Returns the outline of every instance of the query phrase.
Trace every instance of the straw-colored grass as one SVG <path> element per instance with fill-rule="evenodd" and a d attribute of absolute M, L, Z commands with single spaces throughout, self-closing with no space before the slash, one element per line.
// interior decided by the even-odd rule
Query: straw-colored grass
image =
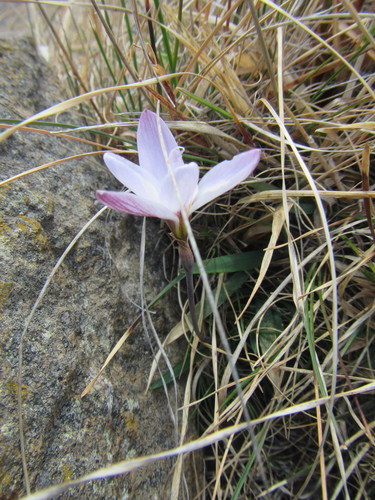
<path fill-rule="evenodd" d="M 173 497 L 177 499 L 182 472 L 181 456 L 195 449 L 204 448 L 204 486 L 198 498 L 228 499 L 277 498 L 374 498 L 374 358 L 375 236 L 373 223 L 374 149 L 374 19 L 367 2 L 306 2 L 295 0 L 278 4 L 269 0 L 140 2 L 112 1 L 110 5 L 88 2 L 53 3 L 53 12 L 46 12 L 47 2 L 30 4 L 34 21 L 36 42 L 48 46 L 49 58 L 59 61 L 58 72 L 73 99 L 43 112 L 18 126 L 26 127 L 37 118 L 45 120 L 70 107 L 80 112 L 88 127 L 64 132 L 68 136 L 97 142 L 97 146 L 126 151 L 135 147 L 134 132 L 141 109 L 159 107 L 189 159 L 197 160 L 203 172 L 216 162 L 255 146 L 262 148 L 262 161 L 254 178 L 193 216 L 189 230 L 200 273 L 195 290 L 202 331 L 213 340 L 205 346 L 189 334 L 189 317 L 185 314 L 163 342 L 163 347 L 185 334 L 189 351 L 183 362 L 187 380 L 181 417 L 180 448 L 165 453 L 176 457 Z M 125 472 L 143 465 L 142 459 L 97 472 L 83 481 Z M 213 272 L 205 271 L 201 261 L 225 256 Z M 187 425 L 196 425 L 198 439 L 192 443 L 186 442 Z M 149 391 L 153 383 L 160 352 L 151 369 Z M 184 312 L 183 285 L 181 281 L 181 307 Z M 244 262 L 238 254 L 252 252 Z"/>

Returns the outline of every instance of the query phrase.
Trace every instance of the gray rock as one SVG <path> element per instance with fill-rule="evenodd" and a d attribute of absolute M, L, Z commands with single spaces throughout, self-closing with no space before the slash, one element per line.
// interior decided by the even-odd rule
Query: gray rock
<path fill-rule="evenodd" d="M 27 459 L 32 491 L 75 478 L 117 461 L 161 451 L 176 445 L 176 437 L 163 390 L 144 392 L 153 356 L 142 326 L 137 328 L 98 381 L 91 393 L 82 400 L 79 395 L 101 366 L 106 357 L 139 312 L 134 303 L 139 304 L 139 255 L 141 220 L 134 217 L 108 212 L 94 222 L 69 255 L 54 278 L 25 336 L 22 395 Z M 117 189 L 118 185 L 101 162 L 93 157 L 64 163 L 13 182 L 0 189 L 1 216 L 0 221 L 1 266 L 0 289 L 1 331 L 1 436 L 0 497 L 10 499 L 24 495 L 19 439 L 17 403 L 17 368 L 20 337 L 30 310 L 54 265 L 74 236 L 101 207 L 95 200 L 95 190 L 99 188 Z M 16 42 L 0 41 L 0 118 L 24 118 L 64 99 L 48 68 L 36 57 L 34 49 L 28 39 Z M 58 498 L 133 499 L 167 498 L 173 463 L 164 461 L 130 474 L 85 484 L 63 494 Z M 0 145 L 0 165 L 1 179 L 60 158 L 90 150 L 80 143 L 37 133 L 19 131 Z M 145 278 L 145 296 L 151 299 L 165 286 L 160 255 L 165 248 L 159 221 L 148 220 Z M 163 337 L 176 318 L 176 309 L 168 296 L 153 316 L 157 331 Z M 68 123 L 74 119 L 66 114 L 59 119 Z"/>

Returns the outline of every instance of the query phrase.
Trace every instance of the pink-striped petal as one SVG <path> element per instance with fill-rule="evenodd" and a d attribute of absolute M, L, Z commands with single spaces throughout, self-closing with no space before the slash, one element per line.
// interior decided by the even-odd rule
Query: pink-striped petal
<path fill-rule="evenodd" d="M 132 162 L 118 155 L 111 153 L 105 153 L 103 156 L 106 165 L 113 175 L 126 187 L 135 193 L 141 196 L 148 197 L 152 200 L 158 201 L 158 193 L 157 188 L 155 185 L 155 179 L 146 171 Z"/>
<path fill-rule="evenodd" d="M 156 114 L 146 109 L 142 113 L 140 117 L 137 133 L 137 141 L 139 160 L 140 166 L 145 169 L 157 178 L 164 178 L 168 171 L 167 162 L 172 151 L 176 150 L 175 155 L 180 155 L 178 146 L 171 132 L 163 120 Z M 161 145 L 161 141 L 163 143 L 166 156 L 165 158 L 163 150 Z"/>
<path fill-rule="evenodd" d="M 199 177 L 199 166 L 193 162 L 192 163 L 178 167 L 173 172 L 175 178 L 181 201 L 184 207 L 189 210 L 189 206 L 193 201 L 197 193 L 197 189 Z M 160 202 L 171 210 L 176 213 L 180 212 L 180 205 L 173 180 L 171 175 L 167 174 L 164 179 L 160 188 Z"/>
<path fill-rule="evenodd" d="M 261 152 L 257 148 L 253 150 L 238 154 L 231 160 L 221 162 L 210 170 L 200 181 L 198 187 L 198 194 L 192 206 L 192 211 L 196 210 L 226 192 L 232 189 L 252 174 L 260 159 Z"/>
<path fill-rule="evenodd" d="M 96 196 L 102 203 L 115 210 L 133 215 L 155 217 L 178 224 L 179 221 L 177 217 L 171 210 L 159 203 L 136 195 L 131 193 L 118 192 L 114 191 L 97 191 Z"/>

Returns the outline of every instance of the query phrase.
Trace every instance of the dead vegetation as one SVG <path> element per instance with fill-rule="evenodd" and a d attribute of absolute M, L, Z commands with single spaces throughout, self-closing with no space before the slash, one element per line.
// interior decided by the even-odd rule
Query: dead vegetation
<path fill-rule="evenodd" d="M 64 131 L 74 137 L 89 139 L 100 149 L 135 150 L 134 132 L 141 109 L 159 109 L 173 130 L 187 158 L 198 162 L 202 169 L 255 145 L 264 151 L 256 176 L 227 196 L 196 214 L 191 223 L 202 260 L 216 259 L 217 270 L 197 283 L 196 291 L 203 332 L 212 338 L 212 344 L 204 346 L 190 336 L 186 317 L 164 340 L 164 346 L 185 333 L 190 350 L 181 360 L 186 379 L 185 406 L 179 411 L 181 444 L 185 443 L 186 424 L 193 419 L 201 437 L 190 449 L 205 445 L 205 481 L 198 498 L 236 499 L 253 498 L 374 498 L 374 450 L 374 308 L 375 286 L 373 207 L 374 165 L 374 16 L 365 2 L 285 2 L 282 6 L 269 0 L 140 2 L 114 1 L 110 4 L 74 1 L 65 6 L 30 3 L 36 43 L 51 61 L 58 61 L 59 77 L 74 99 L 44 113 L 43 120 L 73 106 L 85 118 L 87 129 Z M 212 293 L 228 343 L 223 345 L 222 332 L 207 298 Z M 173 481 L 177 492 L 183 474 L 178 457 Z M 234 426 L 221 440 L 219 432 Z"/>

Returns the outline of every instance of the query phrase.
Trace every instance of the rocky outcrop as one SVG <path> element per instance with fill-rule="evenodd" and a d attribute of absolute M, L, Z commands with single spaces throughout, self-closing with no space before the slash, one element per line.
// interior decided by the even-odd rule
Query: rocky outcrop
<path fill-rule="evenodd" d="M 24 339 L 22 389 L 26 452 L 32 491 L 73 478 L 124 459 L 162 451 L 177 444 L 164 390 L 144 392 L 153 355 L 142 325 L 133 333 L 98 381 L 91 393 L 82 400 L 79 395 L 101 366 L 106 357 L 139 312 L 139 255 L 141 224 L 139 219 L 107 211 L 90 226 L 67 257 L 53 279 Z M 4 185 L 0 191 L 1 214 L 0 223 L 1 262 L 0 295 L 1 323 L 0 341 L 1 371 L 1 498 L 17 498 L 25 493 L 21 463 L 17 402 L 17 369 L 20 339 L 26 320 L 39 293 L 57 261 L 73 238 L 88 220 L 101 208 L 94 197 L 96 188 L 114 189 L 118 187 L 100 160 L 90 157 L 62 163 Z M 0 118 L 20 120 L 64 99 L 50 69 L 41 63 L 28 39 L 16 42 L 0 41 Z M 90 150 L 88 146 L 74 141 L 31 131 L 19 131 L 0 145 L 0 171 L 2 180 L 33 167 Z M 167 498 L 173 462 L 163 461 L 125 476 L 88 483 L 65 493 L 58 498 L 133 499 Z M 160 222 L 149 220 L 148 224 L 144 284 L 146 297 L 153 298 L 165 285 L 162 271 Z M 173 308 L 166 299 L 153 317 L 157 332 L 163 337 L 173 320 Z M 74 118 L 67 115 L 58 119 L 67 123 Z"/>

